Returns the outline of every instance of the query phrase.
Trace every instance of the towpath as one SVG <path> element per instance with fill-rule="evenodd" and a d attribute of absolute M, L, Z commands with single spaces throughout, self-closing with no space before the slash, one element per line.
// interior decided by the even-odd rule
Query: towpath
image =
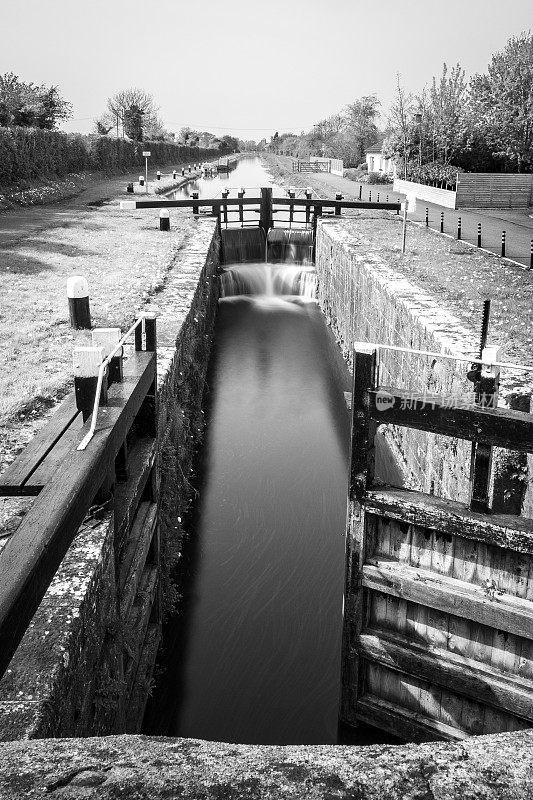
<path fill-rule="evenodd" d="M 482 224 L 482 247 L 498 255 L 501 253 L 502 230 L 506 232 L 506 257 L 529 268 L 531 260 L 531 248 L 533 240 L 533 208 L 525 209 L 463 209 L 455 210 L 418 200 L 416 206 L 416 211 L 408 214 L 408 219 L 425 225 L 425 211 L 428 207 L 429 226 L 435 230 L 440 230 L 441 212 L 444 212 L 444 233 L 456 237 L 457 233 L 458 218 L 461 217 L 462 241 L 477 245 L 478 222 Z M 391 203 L 405 200 L 405 195 L 393 192 L 392 185 L 358 183 L 343 177 L 325 173 L 292 173 L 292 160 L 269 155 L 266 160 L 275 159 L 277 163 L 275 169 L 282 170 L 285 185 L 310 186 L 321 195 L 331 197 L 337 192 L 341 192 L 345 199 L 358 199 L 361 191 L 362 200 L 367 201 L 371 195 L 371 201 L 385 202 L 387 197 Z"/>

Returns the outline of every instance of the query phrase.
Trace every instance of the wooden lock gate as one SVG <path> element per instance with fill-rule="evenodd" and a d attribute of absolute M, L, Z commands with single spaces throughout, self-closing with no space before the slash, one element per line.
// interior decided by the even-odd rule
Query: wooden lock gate
<path fill-rule="evenodd" d="M 375 725 L 407 740 L 460 739 L 470 735 L 519 730 L 533 726 L 533 519 L 474 511 L 479 498 L 473 497 L 472 506 L 405 489 L 375 486 L 373 482 L 373 448 L 375 430 L 380 423 L 411 427 L 472 441 L 481 451 L 472 477 L 473 495 L 490 479 L 483 454 L 494 445 L 533 454 L 533 418 L 526 413 L 495 408 L 450 408 L 437 395 L 428 402 L 405 403 L 406 393 L 376 385 L 376 350 L 359 344 L 354 354 L 354 378 L 352 399 L 352 444 L 349 499 L 341 719 L 354 726 L 360 721 Z M 379 403 L 380 392 L 387 400 Z"/>

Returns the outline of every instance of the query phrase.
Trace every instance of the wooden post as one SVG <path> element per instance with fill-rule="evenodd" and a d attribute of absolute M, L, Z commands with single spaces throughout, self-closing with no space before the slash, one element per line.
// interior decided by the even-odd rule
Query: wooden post
<path fill-rule="evenodd" d="M 137 419 L 139 429 L 143 435 L 150 435 L 155 436 L 157 429 L 157 375 L 155 375 L 154 380 L 149 390 L 138 414 Z M 156 314 L 152 312 L 145 312 L 143 315 L 143 321 L 145 337 L 145 348 L 146 352 L 152 352 L 156 353 L 157 349 L 156 320 Z M 135 348 L 137 351 L 142 350 L 142 329 L 140 325 L 135 330 Z"/>
<path fill-rule="evenodd" d="M 76 347 L 73 352 L 74 381 L 76 405 L 82 416 L 84 423 L 91 415 L 93 410 L 99 370 L 104 358 L 104 352 L 102 347 Z M 107 405 L 107 381 L 103 380 L 100 398 L 100 405 Z"/>
<path fill-rule="evenodd" d="M 238 208 L 239 216 L 239 221 L 242 227 L 243 225 L 243 205 L 239 204 Z M 245 193 L 245 189 L 241 187 L 239 191 L 238 192 L 238 198 L 243 198 Z"/>
<path fill-rule="evenodd" d="M 291 204 L 289 207 L 289 224 L 291 227 L 293 222 L 294 216 L 294 206 Z M 290 199 L 295 199 L 295 193 L 296 195 L 295 188 L 291 186 L 288 190 L 288 195 Z"/>
<path fill-rule="evenodd" d="M 92 324 L 91 320 L 88 283 L 85 277 L 81 276 L 72 276 L 67 279 L 67 294 L 71 327 L 78 329 L 90 329 Z"/>
<path fill-rule="evenodd" d="M 490 513 L 490 501 L 489 494 L 492 460 L 492 447 L 474 442 L 472 446 L 471 475 L 471 491 L 470 510 L 482 513 Z M 480 376 L 475 384 L 476 404 L 483 408 L 496 408 L 499 386 L 499 367 L 493 367 L 486 369 L 482 369 Z M 483 347 L 481 358 L 486 364 L 490 364 L 500 359 L 500 347 Z"/>
<path fill-rule="evenodd" d="M 306 206 L 305 213 L 305 221 L 306 225 L 309 225 L 310 223 L 311 210 L 310 206 Z M 305 195 L 306 199 L 310 200 L 312 197 L 312 191 L 311 187 L 307 187 L 305 191 Z"/>
<path fill-rule="evenodd" d="M 121 338 L 121 332 L 120 328 L 99 328 L 92 331 L 92 343 L 94 347 L 101 347 L 103 351 L 103 357 L 106 359 L 117 345 Z M 115 356 L 113 356 L 108 366 L 108 387 L 113 383 L 122 382 L 123 378 L 123 349 L 122 346 Z"/>
<path fill-rule="evenodd" d="M 223 220 L 227 228 L 228 220 L 228 211 L 227 204 L 223 204 Z M 228 200 L 227 199 L 229 195 L 229 190 L 226 186 L 226 188 L 222 190 L 222 198 L 226 200 Z"/>
<path fill-rule="evenodd" d="M 272 208 L 272 187 L 261 187 L 260 210 L 260 227 L 264 232 L 266 238 L 269 231 L 273 227 Z"/>
<path fill-rule="evenodd" d="M 376 388 L 377 361 L 377 350 L 363 343 L 355 343 L 353 357 L 354 361 L 352 405 L 351 455 L 350 460 L 350 497 L 361 503 L 368 486 L 372 481 L 374 476 L 374 444 L 375 424 L 370 420 L 368 394 L 369 390 Z"/>
<path fill-rule="evenodd" d="M 192 192 L 192 199 L 194 200 L 198 200 L 199 198 L 199 192 L 200 191 L 196 190 Z M 198 215 L 199 211 L 199 206 L 197 205 L 193 205 L 192 208 L 193 215 Z"/>
<path fill-rule="evenodd" d="M 341 213 L 341 209 L 340 204 L 339 206 L 335 206 L 335 215 L 340 217 Z M 336 193 L 336 201 L 340 203 L 343 199 L 343 195 L 340 193 Z"/>
<path fill-rule="evenodd" d="M 346 548 L 345 599 L 344 609 L 341 708 L 340 715 L 342 720 L 356 726 L 356 707 L 360 686 L 360 661 L 357 649 L 357 641 L 364 623 L 362 572 L 365 556 L 365 516 L 362 504 L 367 488 L 372 481 L 374 470 L 374 438 L 376 426 L 370 418 L 368 391 L 375 388 L 377 365 L 377 350 L 364 343 L 355 343 L 353 357 L 353 374 L 351 443 Z"/>

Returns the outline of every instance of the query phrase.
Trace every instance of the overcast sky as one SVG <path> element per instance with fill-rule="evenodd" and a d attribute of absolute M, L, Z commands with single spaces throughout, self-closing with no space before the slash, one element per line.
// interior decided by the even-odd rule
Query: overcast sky
<path fill-rule="evenodd" d="M 73 119 L 63 126 L 70 131 L 90 132 L 95 118 L 104 112 L 107 98 L 122 88 L 139 87 L 153 94 L 166 127 L 175 132 L 184 126 L 258 140 L 276 131 L 301 133 L 358 97 L 376 93 L 385 112 L 394 95 L 395 77 L 398 71 L 407 90 L 417 92 L 442 70 L 442 63 L 463 65 L 468 76 L 486 69 L 492 53 L 503 48 L 508 38 L 533 27 L 533 0 L 446 0 L 445 4 L 429 0 L 262 0 L 52 0 L 0 0 L 0 73 L 12 71 L 24 81 L 57 85 L 63 97 L 73 103 Z"/>

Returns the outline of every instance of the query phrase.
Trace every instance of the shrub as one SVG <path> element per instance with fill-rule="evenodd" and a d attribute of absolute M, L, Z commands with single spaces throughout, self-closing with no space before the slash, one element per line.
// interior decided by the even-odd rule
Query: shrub
<path fill-rule="evenodd" d="M 106 136 L 73 134 L 28 127 L 0 127 L 0 185 L 5 187 L 45 177 L 61 177 L 69 173 L 87 170 L 96 170 L 110 173 L 144 166 L 142 149 L 150 149 L 152 155 L 151 164 L 158 165 L 203 160 L 225 154 L 227 150 L 192 148 L 165 142 L 154 142 L 136 143 L 130 140 L 114 139 Z"/>
<path fill-rule="evenodd" d="M 381 172 L 369 172 L 367 178 L 366 182 L 369 184 L 387 184 L 392 183 L 392 178 L 390 174 Z"/>

